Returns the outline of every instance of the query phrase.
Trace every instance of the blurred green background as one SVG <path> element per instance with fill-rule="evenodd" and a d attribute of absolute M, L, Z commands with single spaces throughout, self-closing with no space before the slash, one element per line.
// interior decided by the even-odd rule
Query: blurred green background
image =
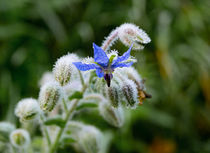
<path fill-rule="evenodd" d="M 17 124 L 17 119 L 14 115 L 14 108 L 16 104 L 21 98 L 30 97 L 37 97 L 39 90 L 38 82 L 44 72 L 52 70 L 53 65 L 58 57 L 64 55 L 68 52 L 75 52 L 83 57 L 93 55 L 92 42 L 100 45 L 105 37 L 110 33 L 112 29 L 125 22 L 129 22 L 137 24 L 148 33 L 152 40 L 142 52 L 134 51 L 131 54 L 137 57 L 138 63 L 134 65 L 139 71 L 143 78 L 147 79 L 146 84 L 148 93 L 152 94 L 153 98 L 144 102 L 144 105 L 135 110 L 131 110 L 130 119 L 123 129 L 114 129 L 116 134 L 108 152 L 117 153 L 210 153 L 210 35 L 210 0 L 204 0 L 106 0 L 102 1 L 98 0 L 33 0 L 0 0 L 0 120 L 7 120 Z M 118 49 L 122 52 L 128 49 L 118 42 L 112 47 Z"/>

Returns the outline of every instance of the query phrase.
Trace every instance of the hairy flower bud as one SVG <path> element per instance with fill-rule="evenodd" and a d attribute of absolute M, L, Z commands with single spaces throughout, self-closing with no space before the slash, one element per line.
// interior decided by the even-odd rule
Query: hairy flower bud
<path fill-rule="evenodd" d="M 62 90 L 60 86 L 55 82 L 50 82 L 48 83 L 47 83 L 43 86 L 42 87 L 39 94 L 39 100 L 40 108 L 44 111 L 52 111 L 57 103 L 60 101 L 62 94 Z"/>
<path fill-rule="evenodd" d="M 76 144 L 75 142 L 74 147 L 82 152 L 89 153 L 98 153 L 102 151 L 103 144 L 102 141 L 104 141 L 104 135 L 101 133 L 102 132 L 95 127 L 90 125 L 87 125 L 81 122 L 75 121 L 69 121 L 66 128 L 65 129 L 65 134 L 68 135 L 70 134 L 71 137 L 76 140 Z"/>
<path fill-rule="evenodd" d="M 122 88 L 123 93 L 125 97 L 126 101 L 128 107 L 135 108 L 138 103 L 138 93 L 136 84 L 131 80 L 129 80 L 127 79 L 124 83 L 123 87 Z"/>
<path fill-rule="evenodd" d="M 29 134 L 26 130 L 22 129 L 18 129 L 14 131 L 10 134 L 10 140 L 13 146 L 17 147 L 18 148 L 23 148 L 27 147 L 30 143 L 30 138 Z"/>
<path fill-rule="evenodd" d="M 79 145 L 84 152 L 87 153 L 99 153 L 102 148 L 103 143 L 102 145 L 103 136 L 101 132 L 96 128 L 92 126 L 87 126 L 83 127 L 82 131 L 79 132 L 79 142 L 78 140 Z"/>
<path fill-rule="evenodd" d="M 36 118 L 38 115 L 40 111 L 40 108 L 36 99 L 30 98 L 25 98 L 18 102 L 18 103 L 15 109 L 15 113 L 18 118 L 19 116 L 20 121 L 22 122 L 31 120 Z"/>
<path fill-rule="evenodd" d="M 75 66 L 71 63 L 74 62 L 79 61 L 79 57 L 78 59 L 77 55 L 73 54 L 69 54 L 67 55 L 66 55 L 58 59 L 55 65 L 53 70 L 54 76 L 56 81 L 60 83 L 61 86 L 63 86 L 69 83 L 70 80 L 72 75 L 73 71 L 75 71 Z"/>
<path fill-rule="evenodd" d="M 9 139 L 9 136 L 12 131 L 15 130 L 15 126 L 12 124 L 8 122 L 0 122 L 0 141 L 5 141 Z"/>
<path fill-rule="evenodd" d="M 122 107 L 120 106 L 117 108 L 114 107 L 110 105 L 108 101 L 104 101 L 105 102 L 101 102 L 99 105 L 99 111 L 101 115 L 104 119 L 105 120 L 110 124 L 116 127 L 121 127 L 123 125 L 124 121 L 124 115 Z"/>
<path fill-rule="evenodd" d="M 142 90 L 145 89 L 144 84 L 144 82 L 141 77 L 137 71 L 137 70 L 132 67 L 126 67 L 121 69 L 118 71 L 118 72 L 125 76 L 125 74 L 127 78 L 133 81 L 134 81 L 134 82 L 137 86 L 137 88 Z"/>
<path fill-rule="evenodd" d="M 127 23 L 123 24 L 118 28 L 118 36 L 119 38 L 122 42 L 123 43 L 127 46 L 130 46 L 133 42 L 133 49 L 140 50 L 144 48 L 144 46 L 142 45 L 149 43 L 151 40 L 147 34 L 141 29 L 137 26 L 133 24 Z"/>
<path fill-rule="evenodd" d="M 113 82 L 110 87 L 106 87 L 106 90 L 107 96 L 109 99 L 113 107 L 118 107 L 119 106 L 120 98 L 120 90 L 121 88 L 114 82 Z"/>

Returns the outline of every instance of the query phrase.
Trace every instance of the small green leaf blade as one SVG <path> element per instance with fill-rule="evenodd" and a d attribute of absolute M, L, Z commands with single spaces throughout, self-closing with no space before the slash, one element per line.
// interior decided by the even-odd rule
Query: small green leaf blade
<path fill-rule="evenodd" d="M 83 93 L 79 91 L 75 91 L 71 96 L 70 95 L 68 99 L 70 100 L 77 99 L 82 99 L 83 97 Z"/>
<path fill-rule="evenodd" d="M 77 110 L 79 110 L 87 108 L 96 108 L 98 105 L 95 103 L 83 103 L 79 105 L 76 109 Z"/>
<path fill-rule="evenodd" d="M 57 116 L 55 117 L 49 118 L 45 121 L 44 122 L 45 125 L 50 126 L 55 125 L 60 127 L 64 127 L 65 123 L 65 121 L 61 118 L 63 117 Z"/>

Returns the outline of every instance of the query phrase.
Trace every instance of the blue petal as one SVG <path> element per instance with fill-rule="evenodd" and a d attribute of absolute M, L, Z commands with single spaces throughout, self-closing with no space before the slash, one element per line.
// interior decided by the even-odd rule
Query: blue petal
<path fill-rule="evenodd" d="M 104 74 L 101 68 L 97 68 L 96 71 L 96 75 L 100 78 L 104 76 Z"/>
<path fill-rule="evenodd" d="M 103 49 L 98 46 L 94 43 L 93 42 L 94 54 L 94 58 L 95 62 L 102 66 L 102 67 L 106 67 L 108 65 L 109 61 L 109 59 L 106 54 L 103 50 Z"/>
<path fill-rule="evenodd" d="M 113 65 L 120 62 L 127 60 L 130 56 L 130 54 L 133 44 L 132 44 L 128 50 L 128 51 L 123 54 L 123 55 L 118 57 L 117 59 L 112 62 L 112 66 Z"/>
<path fill-rule="evenodd" d="M 129 67 L 135 62 L 130 62 L 126 63 L 118 63 L 111 66 L 112 69 L 114 69 L 118 67 Z"/>
<path fill-rule="evenodd" d="M 86 71 L 91 69 L 95 69 L 99 67 L 100 66 L 98 66 L 95 64 L 85 64 L 81 62 L 75 62 L 71 63 L 74 64 L 77 68 L 78 69 L 81 71 Z"/>

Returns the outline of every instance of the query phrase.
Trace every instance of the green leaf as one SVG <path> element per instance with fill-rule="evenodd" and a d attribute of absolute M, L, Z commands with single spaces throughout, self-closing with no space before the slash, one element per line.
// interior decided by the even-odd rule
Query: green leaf
<path fill-rule="evenodd" d="M 63 117 L 58 116 L 54 117 L 48 119 L 43 123 L 48 126 L 56 125 L 60 127 L 64 127 L 65 123 L 65 121 L 61 118 Z"/>
<path fill-rule="evenodd" d="M 60 146 L 63 148 L 71 144 L 72 143 L 76 142 L 77 141 L 70 136 L 65 136 L 61 138 L 60 142 Z"/>
<path fill-rule="evenodd" d="M 83 97 L 83 93 L 79 91 L 75 91 L 70 97 L 69 95 L 69 100 L 78 99 L 84 98 Z"/>
<path fill-rule="evenodd" d="M 98 106 L 97 104 L 93 103 L 83 103 L 79 105 L 76 109 L 77 110 L 83 109 L 86 108 L 94 108 Z"/>

